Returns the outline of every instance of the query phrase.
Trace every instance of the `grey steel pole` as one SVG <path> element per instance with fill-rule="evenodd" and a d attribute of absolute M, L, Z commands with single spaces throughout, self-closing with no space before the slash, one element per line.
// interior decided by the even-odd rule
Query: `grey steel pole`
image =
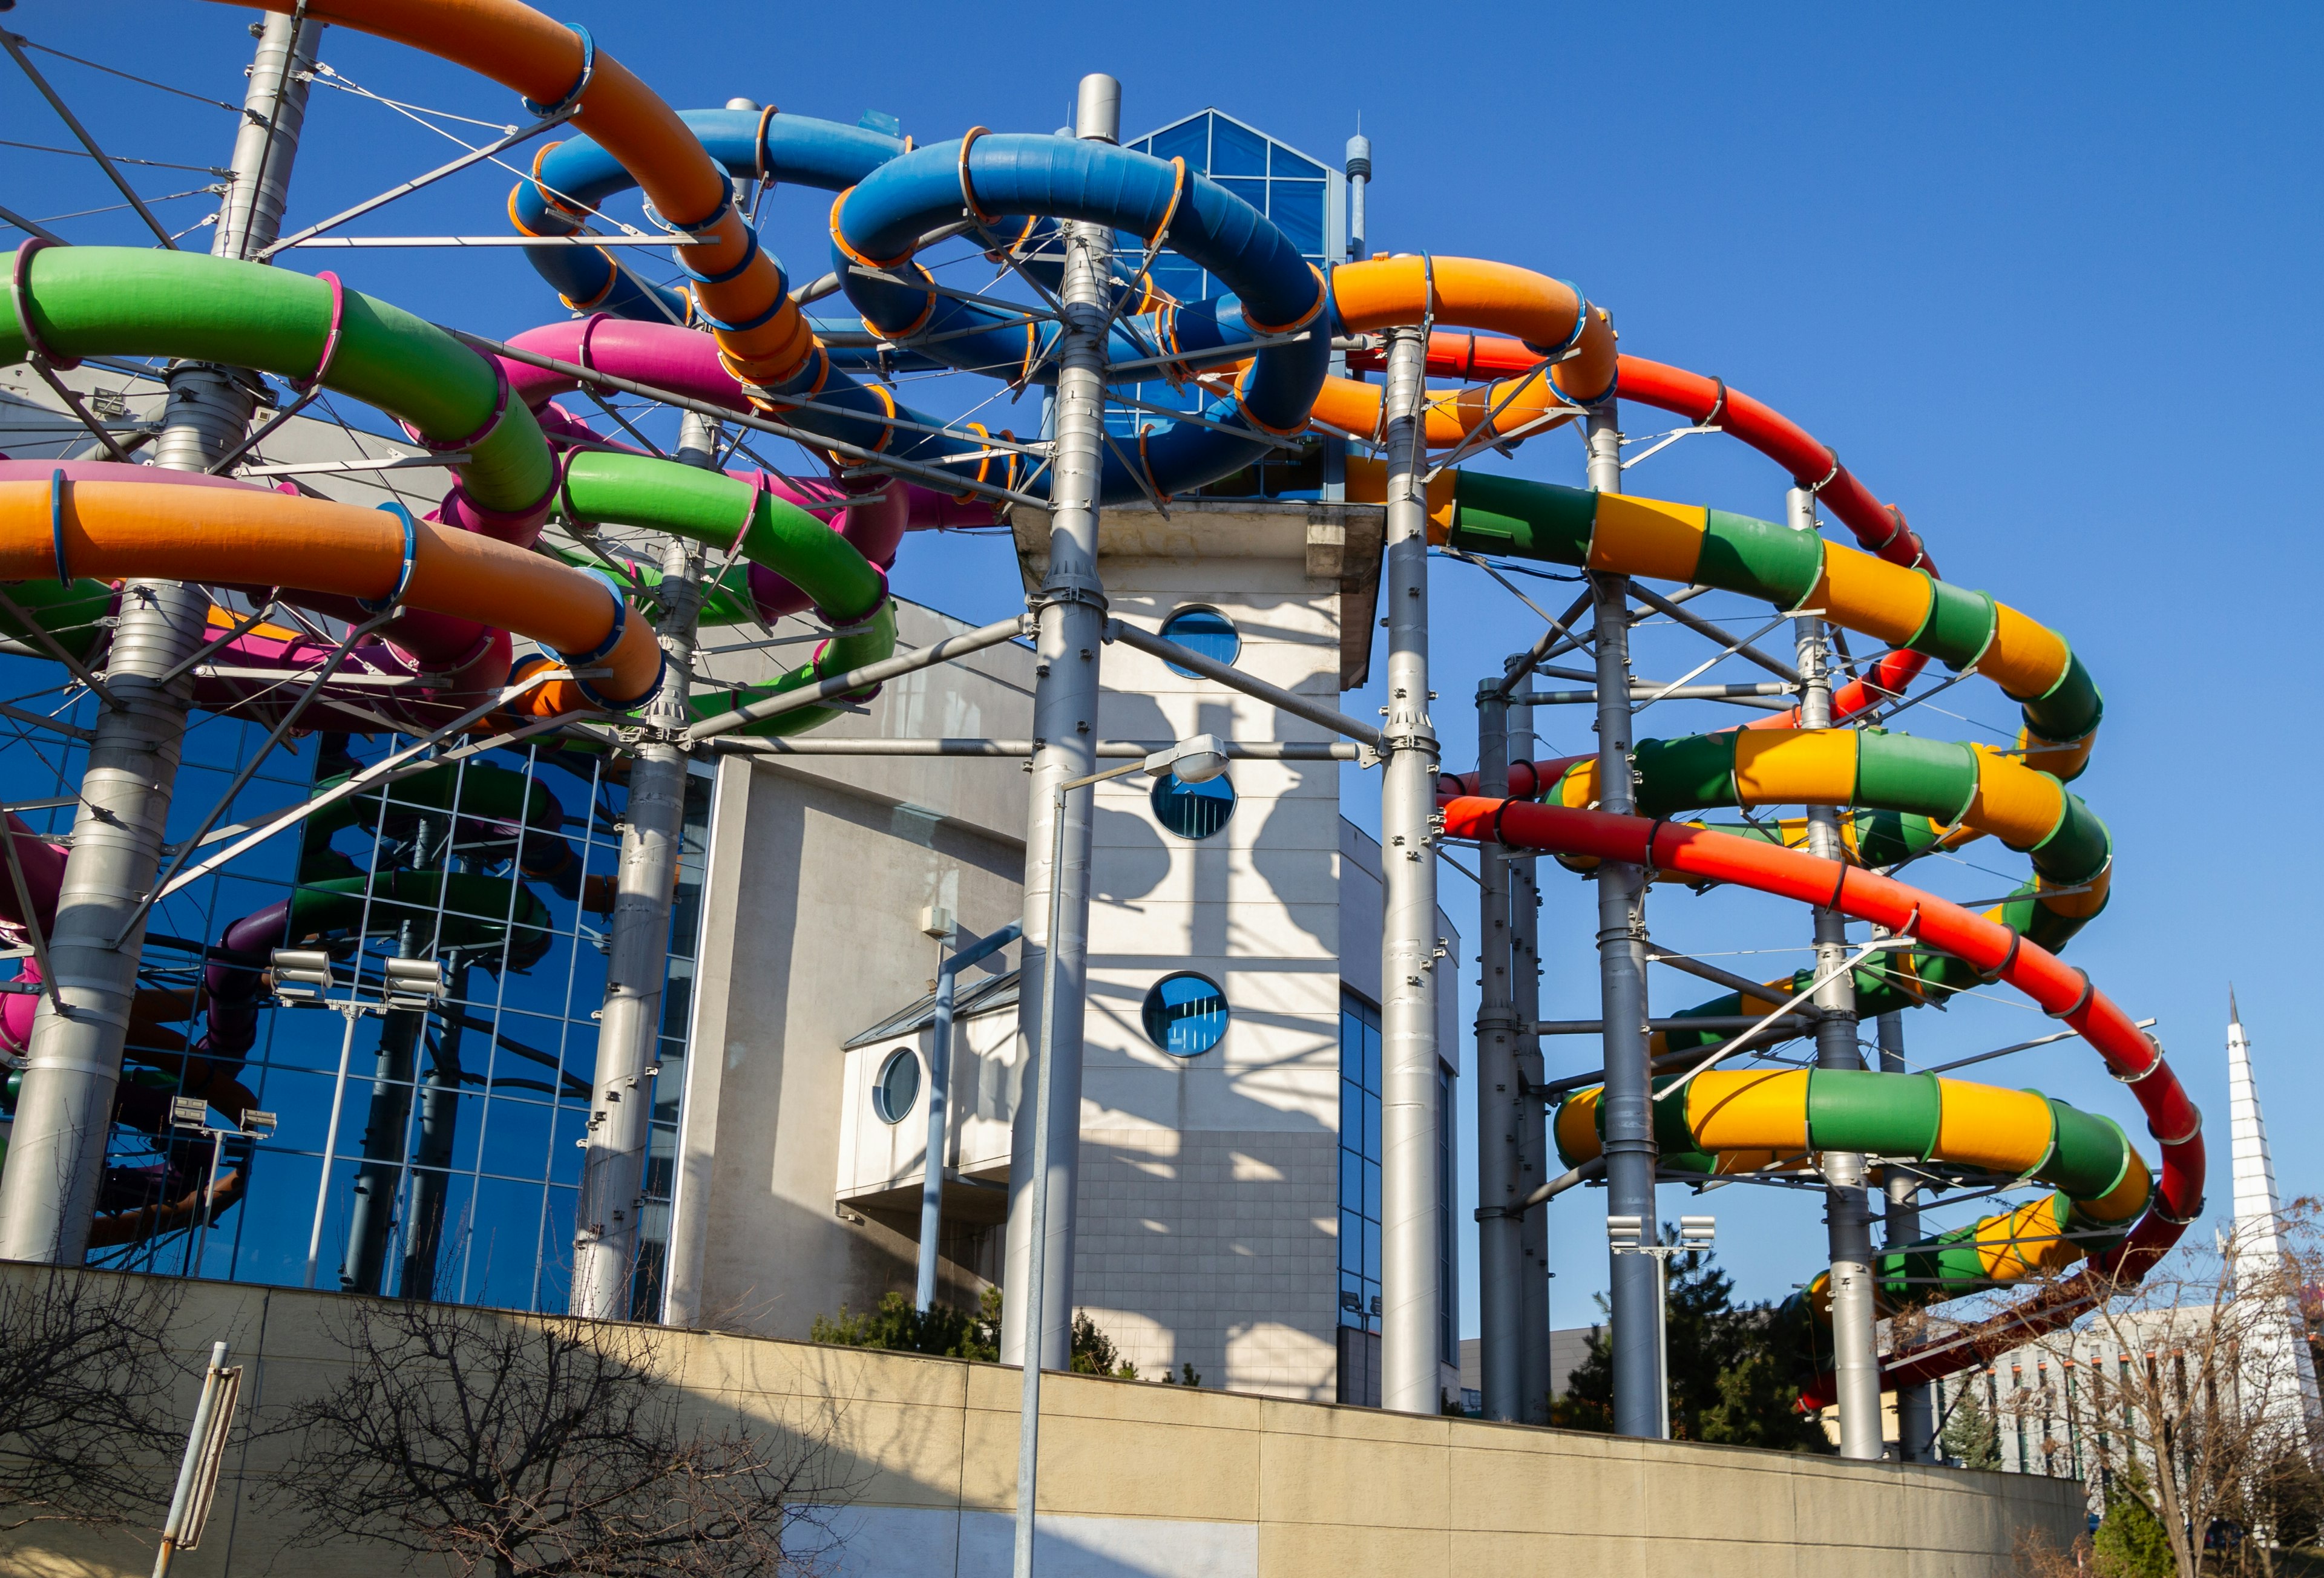
<path fill-rule="evenodd" d="M 1644 870 L 1637 865 L 1607 861 L 1597 871 L 1603 1063 L 1607 1215 L 1637 1218 L 1642 1243 L 1653 1244 L 1657 1230 L 1655 1176 L 1659 1153 L 1653 1133 L 1646 1030 L 1647 995 L 1644 956 Z M 1610 1254 L 1609 1263 L 1615 1431 L 1653 1438 L 1663 1435 L 1666 1390 L 1660 1344 L 1661 1284 L 1653 1254 Z M 1628 578 L 1621 575 L 1591 575 L 1597 691 L 1599 807 L 1611 813 L 1634 810 Z M 1618 415 L 1610 405 L 1591 413 L 1587 423 L 1588 481 L 1597 492 L 1621 491 Z"/>
<path fill-rule="evenodd" d="M 124 582 L 104 677 L 120 706 L 99 712 L 79 788 L 80 800 L 48 941 L 57 991 L 42 1000 L 30 1038 L 11 1143 L 12 1165 L 0 1174 L 0 1258 L 74 1265 L 83 1260 L 100 1183 L 146 922 L 138 907 L 156 879 L 193 683 L 189 674 L 159 684 L 200 642 L 209 601 L 198 589 L 167 580 Z M 245 124 L 235 151 L 232 185 L 214 237 L 213 254 L 235 258 L 274 239 L 309 86 L 284 64 L 292 58 L 292 19 L 277 15 L 264 22 L 245 99 Z M 200 472 L 243 439 L 254 402 L 239 372 L 190 362 L 174 369 L 155 465 Z M 301 69 L 323 24 L 309 20 L 297 37 Z M 254 136 L 251 117 L 276 128 L 271 144 Z"/>
<path fill-rule="evenodd" d="M 1512 1006 L 1520 1026 L 1517 1042 L 1517 1073 L 1526 1093 L 1517 1114 L 1519 1196 L 1526 1198 L 1551 1173 L 1545 1110 L 1542 1099 L 1529 1091 L 1544 1083 L 1545 1069 L 1540 1039 L 1531 1029 L 1540 1018 L 1539 896 L 1536 857 L 1511 850 L 1507 857 L 1511 908 Z M 1519 1419 L 1538 1426 L 1549 1423 L 1549 1398 L 1565 1378 L 1552 1374 L 1550 1355 L 1549 1212 L 1538 1208 L 1526 1213 L 1520 1230 Z M 1532 707 L 1512 704 L 1507 716 L 1511 757 L 1530 760 L 1536 754 Z"/>
<path fill-rule="evenodd" d="M 673 536 L 663 542 L 658 634 L 665 659 L 663 677 L 634 738 L 608 951 L 608 970 L 593 1081 L 594 1104 L 576 1207 L 569 1313 L 583 1318 L 631 1319 L 655 1070 L 669 959 L 671 905 L 681 849 L 687 773 L 687 711 L 704 559 L 702 546 Z M 713 464 L 719 445 L 714 426 L 696 413 L 683 416 L 675 459 L 701 468 Z"/>
<path fill-rule="evenodd" d="M 232 162 L 232 173 L 217 221 L 212 255 L 244 259 L 277 240 L 309 98 L 309 83 L 325 23 L 312 17 L 270 14 L 262 21 Z"/>
<path fill-rule="evenodd" d="M 1437 932 L 1434 800 L 1440 754 L 1430 715 L 1425 436 L 1419 420 L 1425 392 L 1425 339 L 1417 326 L 1388 330 L 1386 387 L 1387 521 L 1384 575 L 1389 632 L 1381 811 L 1384 922 L 1382 940 L 1382 1405 L 1390 1410 L 1434 1415 L 1442 1409 L 1440 1267 L 1443 1243 L 1436 962 L 1443 945 Z"/>
<path fill-rule="evenodd" d="M 1043 985 L 1019 996 L 1020 1047 L 1043 1046 L 1050 980 L 1056 983 L 1057 1020 L 1038 1074 L 1046 1090 L 1039 1100 L 1020 1086 L 1012 1117 L 1012 1157 L 1034 1157 L 1036 1113 L 1046 1102 L 1050 1125 L 1043 1224 L 1047 1240 L 1041 1308 L 1029 1312 L 1015 1290 L 1003 1299 L 1002 1362 L 1028 1363 L 1027 1330 L 1039 1334 L 1030 1346 L 1039 1363 L 1064 1370 L 1069 1362 L 1089 901 L 1090 796 L 1065 804 L 1061 833 L 1050 826 L 1057 784 L 1094 772 L 1105 601 L 1097 566 L 1097 503 L 1102 447 L 1111 232 L 1102 225 L 1076 222 L 1063 225 L 1065 256 L 1060 296 L 1064 309 L 1056 391 L 1047 573 L 1029 604 L 1037 619 L 1033 763 L 1023 902 L 1027 930 L 1020 962 L 1021 979 Z M 1028 1286 L 1033 1227 L 1031 1166 L 1011 1166 L 1004 1289 L 1021 1290 Z M 1110 142 L 1118 141 L 1120 87 L 1111 77 L 1094 74 L 1082 81 L 1078 136 Z M 1053 912 L 1058 918 L 1054 936 L 1046 921 Z"/>
<path fill-rule="evenodd" d="M 417 1050 L 429 1019 L 426 1009 L 403 1008 L 382 1010 L 381 1040 L 374 1055 L 374 1072 L 362 1143 L 363 1159 L 353 1179 L 346 1219 L 347 1242 L 340 1275 L 341 1291 L 372 1295 L 387 1293 L 387 1252 L 398 1215 L 399 1197 L 406 1170 L 410 1124 L 417 1071 Z M 433 940 L 434 929 L 422 920 L 408 918 L 401 923 L 395 957 L 400 959 L 423 959 Z M 434 823 L 424 818 L 416 821 L 411 845 L 415 867 L 427 861 L 434 842 Z M 447 830 L 444 842 L 447 849 L 454 839 Z"/>
<path fill-rule="evenodd" d="M 1820 1155 L 1825 1179 L 1833 1346 L 1843 1457 L 1875 1461 L 1882 1456 L 1882 1429 L 1865 1158 L 1861 1153 L 1826 1151 Z M 1816 1067 L 1824 1069 L 1861 1069 L 1852 975 L 1843 968 L 1849 955 L 1844 917 L 1838 910 L 1819 907 L 1812 913 L 1816 970 L 1829 979 L 1816 991 Z M 1803 729 L 1832 727 L 1823 620 L 1812 615 L 1795 619 L 1797 665 L 1803 680 L 1800 723 Z M 1838 809 L 1807 807 L 1809 849 L 1819 858 L 1840 861 L 1846 855 Z M 1796 487 L 1786 493 L 1788 524 L 1795 530 L 1815 532 L 1814 497 Z"/>
<path fill-rule="evenodd" d="M 1480 977 L 1476 1028 L 1477 1175 L 1481 1401 L 1485 1417 L 1512 1421 L 1523 1417 L 1524 1401 L 1521 1375 L 1524 1196 L 1530 1185 L 1519 1188 L 1518 1131 L 1526 1102 L 1518 1068 L 1518 1027 L 1514 1004 L 1516 958 L 1514 945 L 1509 853 L 1504 845 L 1488 839 L 1479 848 Z M 1480 684 L 1477 702 L 1480 792 L 1489 796 L 1505 794 L 1509 764 L 1508 705 L 1497 681 Z"/>
<path fill-rule="evenodd" d="M 1348 140 L 1344 167 L 1349 196 L 1349 229 L 1348 259 L 1351 261 L 1362 261 L 1368 255 L 1366 210 L 1366 195 L 1372 170 L 1372 147 L 1369 139 L 1360 133 Z"/>
<path fill-rule="evenodd" d="M 1019 1449 L 1014 1533 L 1013 1578 L 1034 1578 L 1037 1544 L 1038 1436 L 1042 1372 L 1050 1367 L 1041 1354 L 1043 1344 L 1036 1338 L 1021 1368 Z M 1025 1279 L 1010 1285 L 1032 1289 L 1033 1297 L 1021 1302 L 1043 1304 L 1047 1268 L 1049 1190 L 1039 1188 L 1028 1192 L 1027 1208 L 1031 1217 Z M 1056 1083 L 1040 1077 L 1031 1106 L 1035 1108 L 1034 1142 L 1028 1170 L 1045 1180 L 1056 1163 L 1050 1105 L 1056 1092 Z M 1062 867 L 1067 832 L 1065 779 L 1051 793 L 1051 864 Z M 1062 950 L 1053 947 L 1044 951 L 1041 987 L 1045 1001 L 1056 998 Z M 1045 1020 L 1035 1068 L 1045 1074 L 1056 1051 L 1056 1037 L 1064 1017 Z M 1045 931 L 1054 938 L 1062 928 L 1065 883 L 1051 885 Z M 1070 1354 L 1055 1368 L 1069 1369 Z"/>
<path fill-rule="evenodd" d="M 1897 1388 L 1900 1460 L 1910 1462 L 1933 1461 L 1934 1410 L 1928 1382 Z M 1884 1248 L 1893 1252 L 1917 1241 L 1922 1234 L 1918 1185 L 1914 1175 L 1902 1168 L 1891 1168 L 1886 1180 Z M 1904 1018 L 1900 1011 L 1880 1014 L 1876 1022 L 1882 1072 L 1901 1074 L 1906 1071 Z"/>
<path fill-rule="evenodd" d="M 959 972 L 1015 941 L 1022 932 L 1021 922 L 1013 922 L 987 937 L 959 950 L 939 964 L 929 1059 L 927 1125 L 920 1233 L 918 1257 L 915 1307 L 924 1313 L 935 1304 L 938 1266 L 943 1190 L 945 1179 L 954 1004 Z"/>

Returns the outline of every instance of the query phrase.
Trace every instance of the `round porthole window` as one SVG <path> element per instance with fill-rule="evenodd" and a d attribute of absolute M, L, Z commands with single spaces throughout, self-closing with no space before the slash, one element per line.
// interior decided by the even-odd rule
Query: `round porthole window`
<path fill-rule="evenodd" d="M 1142 1007 L 1143 1028 L 1156 1045 L 1175 1057 L 1192 1058 L 1213 1049 L 1223 1037 L 1229 1019 L 1229 1007 L 1222 988 L 1209 978 L 1190 971 L 1166 976 L 1148 991 Z"/>
<path fill-rule="evenodd" d="M 872 1101 L 876 1113 L 886 1124 L 899 1124 L 912 1110 L 919 1092 L 921 1076 L 918 1058 L 913 1049 L 900 1048 L 892 1052 L 881 1067 L 873 1089 Z"/>
<path fill-rule="evenodd" d="M 1167 774 L 1157 779 L 1149 794 L 1155 815 L 1163 827 L 1178 837 L 1192 840 L 1207 839 L 1222 829 L 1232 815 L 1237 797 L 1230 781 L 1223 776 L 1195 784 L 1185 784 L 1174 774 Z"/>
<path fill-rule="evenodd" d="M 1240 651 L 1240 635 L 1231 619 L 1213 608 L 1193 606 L 1175 611 L 1161 626 L 1161 638 L 1222 665 L 1234 665 Z M 1188 678 L 1202 677 L 1174 663 L 1167 665 L 1173 672 Z"/>

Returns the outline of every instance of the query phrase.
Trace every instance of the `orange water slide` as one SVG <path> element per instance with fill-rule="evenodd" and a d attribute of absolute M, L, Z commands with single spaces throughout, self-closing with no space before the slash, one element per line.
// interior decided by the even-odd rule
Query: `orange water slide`
<path fill-rule="evenodd" d="M 308 17 L 388 39 L 468 68 L 526 96 L 528 107 L 545 113 L 577 101 L 572 124 L 598 142 L 636 178 L 657 215 L 677 229 L 717 239 L 681 252 L 699 315 L 711 326 L 729 370 L 746 384 L 775 384 L 804 368 L 816 343 L 774 259 L 763 251 L 735 205 L 732 183 L 676 112 L 614 58 L 598 48 L 586 28 L 561 23 L 515 0 L 309 0 L 302 9 Z M 300 0 L 254 0 L 258 7 L 287 15 L 300 10 Z"/>
<path fill-rule="evenodd" d="M 190 488 L 134 481 L 138 467 L 121 467 L 123 481 L 0 482 L 0 580 L 150 577 L 288 589 L 356 598 L 381 609 L 392 602 L 503 628 L 543 644 L 577 666 L 605 671 L 594 681 L 576 682 L 590 702 L 620 709 L 641 702 L 659 683 L 662 655 L 650 626 L 602 579 L 489 537 L 414 518 L 398 509 L 373 509 L 250 488 Z M 532 701 L 537 708 L 566 697 L 554 682 Z"/>
<path fill-rule="evenodd" d="M 1347 264 L 1333 271 L 1332 289 L 1342 328 L 1361 335 L 1421 323 L 1514 337 L 1489 343 L 1512 346 L 1516 353 L 1500 371 L 1514 374 L 1486 385 L 1428 396 L 1425 411 L 1427 443 L 1433 448 L 1449 448 L 1477 436 L 1480 442 L 1506 442 L 1545 432 L 1581 414 L 1579 408 L 1612 392 L 1617 369 L 1616 336 L 1609 316 L 1570 284 L 1511 264 L 1470 258 L 1406 255 Z M 1332 377 L 1317 398 L 1311 418 L 1328 427 L 1368 436 L 1380 431 L 1381 386 Z"/>

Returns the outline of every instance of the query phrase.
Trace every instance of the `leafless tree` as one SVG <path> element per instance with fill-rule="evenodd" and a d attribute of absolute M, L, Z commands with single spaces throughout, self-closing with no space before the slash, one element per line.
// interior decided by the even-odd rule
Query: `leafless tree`
<path fill-rule="evenodd" d="M 2319 1441 L 2296 1362 L 2304 1340 L 2298 1298 L 2323 1264 L 2317 1205 L 2303 1199 L 2270 1224 L 2252 1224 L 2210 1245 L 2182 1243 L 2132 1288 L 2093 1273 L 2091 1313 L 2018 1349 L 2013 1367 L 2021 1383 L 1999 1397 L 2001 1415 L 2040 1428 L 2043 1471 L 2055 1472 L 2071 1454 L 2112 1505 L 2126 1501 L 2159 1527 L 2181 1578 L 2195 1578 L 2204 1568 L 2206 1537 L 2216 1530 L 2246 1534 L 2254 1571 L 2271 1570 L 2270 1547 L 2304 1516 L 2312 1521 Z"/>
<path fill-rule="evenodd" d="M 770 1430 L 734 1418 L 717 1430 L 685 1423 L 683 1390 L 666 1380 L 665 1335 L 650 1328 L 416 1302 L 386 1304 L 353 1302 L 335 1332 L 347 1361 L 342 1378 L 318 1396 L 286 1407 L 268 1427 L 292 1445 L 272 1493 L 301 1521 L 299 1543 L 320 1546 L 352 1535 L 448 1561 L 456 1572 L 517 1578 L 587 1575 L 744 1578 L 817 1573 L 838 1545 L 831 1517 L 852 1493 L 831 1441 L 837 1416 L 826 1399 L 816 1416 Z"/>
<path fill-rule="evenodd" d="M 145 1277 L 25 1266 L 0 1269 L 0 1532 L 45 1521 L 92 1524 L 157 1523 L 166 1506 L 187 1422 L 173 1408 L 173 1390 L 186 1370 L 166 1338 L 182 1289 L 177 1282 Z"/>

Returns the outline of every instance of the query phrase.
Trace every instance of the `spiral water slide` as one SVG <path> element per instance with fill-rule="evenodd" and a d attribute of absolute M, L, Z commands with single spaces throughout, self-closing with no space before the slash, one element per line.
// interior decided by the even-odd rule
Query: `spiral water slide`
<path fill-rule="evenodd" d="M 2105 830 L 2057 781 L 2079 771 L 2097 721 L 2097 693 L 2062 641 L 2013 610 L 1937 582 L 1919 538 L 1804 432 L 1721 382 L 1613 353 L 1610 324 L 1572 289 L 1508 266 L 1438 257 L 1348 266 L 1325 289 L 1271 225 L 1185 166 L 1066 139 L 976 133 L 925 149 L 774 112 L 672 112 L 588 38 L 508 0 L 310 4 L 313 17 L 395 39 L 468 66 L 548 106 L 573 106 L 577 138 L 546 151 L 511 200 L 512 219 L 530 234 L 570 234 L 595 203 L 630 180 L 672 227 L 711 239 L 684 252 L 684 297 L 636 285 L 603 252 L 534 249 L 570 303 L 606 315 L 519 336 L 519 349 L 779 417 L 811 434 L 923 464 L 972 457 L 982 434 L 944 433 L 855 372 L 881 365 L 853 332 L 809 322 L 733 202 L 738 178 L 831 188 L 834 270 L 870 336 L 922 362 L 1035 381 L 1053 375 L 1056 324 L 945 293 L 915 259 L 941 238 L 973 235 L 999 263 L 1038 272 L 1045 221 L 1084 219 L 1174 247 L 1230 287 L 1218 301 L 1177 305 L 1146 292 L 1109 329 L 1111 359 L 1157 358 L 1160 374 L 1213 395 L 1196 421 L 1156 423 L 1103 456 L 1102 500 L 1170 493 L 1231 473 L 1308 423 L 1362 436 L 1379 431 L 1378 390 L 1324 375 L 1331 335 L 1428 324 L 1433 372 L 1494 382 L 1431 399 L 1424 427 L 1434 448 L 1518 443 L 1611 396 L 1665 408 L 1748 441 L 1786 466 L 1871 552 L 1818 545 L 1815 559 L 1731 518 L 1449 471 L 1430 503 L 1453 546 L 1754 592 L 1895 644 L 1834 705 L 1842 719 L 1900 693 L 1932 656 L 1995 675 L 2028 710 L 2024 758 L 1787 727 L 1655 747 L 1638 764 L 1670 805 L 1845 803 L 1859 864 L 1840 864 L 1706 827 L 1591 812 L 1582 764 L 1526 764 L 1503 794 L 1553 792 L 1554 805 L 1451 790 L 1447 826 L 1583 861 L 1617 858 L 1701 881 L 1733 882 L 1912 931 L 1920 949 L 1858 986 L 1917 1002 L 1959 970 L 2018 986 L 2082 1034 L 2135 1093 L 2164 1145 L 2156 1178 L 2107 1121 L 2037 1099 L 1944 1080 L 1703 1075 L 1665 1122 L 1710 1167 L 1849 1143 L 2020 1172 L 2054 1184 L 2047 1217 L 2108 1234 L 2094 1268 L 2133 1276 L 2172 1242 L 2200 1204 L 2203 1161 L 2196 1115 L 2150 1040 L 2050 950 L 2104 903 Z M 464 391 L 459 412 L 392 410 L 428 441 L 473 455 L 435 523 L 402 523 L 402 562 L 289 577 L 186 554 L 137 562 L 135 573 L 252 580 L 349 601 L 401 591 L 406 608 L 484 623 L 466 603 L 431 604 L 420 562 L 445 563 L 453 535 L 528 542 L 549 510 L 730 539 L 744 509 L 752 538 L 811 550 L 764 565 L 831 617 L 867 621 L 854 561 L 818 562 L 855 524 L 760 532 L 778 504 L 767 485 L 692 473 L 687 484 L 573 437 L 562 418 L 523 419 L 560 389 L 558 370 L 468 359 L 443 386 Z M 1993 916 L 1977 917 L 1864 867 L 1982 832 L 2034 853 L 2036 883 Z M 0 484 L 0 564 L 15 528 L 49 513 L 58 523 L 42 572 L 126 573 L 81 523 L 125 482 L 78 477 Z M 532 709 L 634 704 L 653 684 L 644 664 L 622 662 L 625 610 L 595 583 L 554 632 L 521 632 L 613 673 L 595 694 L 561 680 Z M 361 335 L 383 310 L 331 285 L 327 317 L 310 297 L 294 353 L 266 362 L 244 335 L 196 345 L 109 344 L 100 348 L 200 355 L 327 381 L 343 313 Z M 2061 1236 L 1978 1229 L 1914 1250 L 1954 1282 L 2003 1282 L 2060 1253 Z M 1892 1381 L 1941 1374 L 2077 1307 L 2070 1282 L 1941 1351 L 1896 1356 Z M 186 518 L 303 529 L 316 506 L 241 491 L 178 491 Z M 58 263 L 25 252 L 18 260 L 24 339 L 71 352 L 71 326 L 42 317 L 39 283 Z M 908 522 L 945 524 L 944 493 L 901 489 Z M 1560 1136 L 1586 1150 L 1586 1103 L 1561 1115 Z M 963 475 L 1022 482 L 1013 457 Z"/>
<path fill-rule="evenodd" d="M 1656 1137 L 1667 1169 L 1729 1174 L 1800 1171 L 1823 1149 L 1914 1159 L 2051 1184 L 2052 1195 L 1878 1258 L 1877 1299 L 1888 1311 L 2050 1275 L 2088 1258 L 2089 1270 L 1960 1336 L 1890 1356 L 1884 1383 L 1908 1384 L 1966 1367 L 2085 1308 L 2094 1285 L 2142 1273 L 2200 1211 L 2204 1170 L 2199 1116 L 2153 1042 L 2054 952 L 2105 905 L 2112 853 L 2104 824 L 2064 784 L 2085 767 L 2102 711 L 2095 683 L 2063 638 L 2007 605 L 1941 582 L 1916 534 L 1803 430 L 1721 382 L 1628 356 L 1591 355 L 1588 307 L 1570 287 L 1445 259 L 1402 258 L 1342 268 L 1333 280 L 1344 328 L 1358 332 L 1425 321 L 1452 326 L 1427 342 L 1432 373 L 1489 383 L 1431 400 L 1425 436 L 1431 448 L 1479 447 L 1553 427 L 1608 394 L 1679 411 L 1697 426 L 1728 430 L 1786 466 L 1869 551 L 1721 511 L 1446 469 L 1428 490 L 1432 539 L 1456 548 L 1733 591 L 1884 640 L 1891 649 L 1833 700 L 1840 719 L 1899 696 L 1931 658 L 1991 678 L 2024 709 L 2024 730 L 2012 752 L 1868 730 L 1798 729 L 1797 711 L 1695 739 L 1641 742 L 1634 754 L 1637 818 L 1597 812 L 1596 757 L 1516 764 L 1490 798 L 1471 773 L 1443 784 L 1447 831 L 1550 852 L 1582 870 L 1606 858 L 1635 861 L 1675 880 L 1729 882 L 1835 908 L 1914 936 L 1921 946 L 1854 972 L 1859 1014 L 1917 1005 L 1996 979 L 2018 987 L 2086 1038 L 2136 1096 L 2163 1149 L 2156 1177 L 2113 1122 L 2036 1095 L 1934 1078 L 1836 1070 L 1700 1071 L 1655 1081 Z M 1987 835 L 2031 856 L 2034 880 L 1983 918 L 1869 870 Z M 1824 861 L 1789 848 L 1799 830 L 1718 829 L 1668 820 L 1702 807 L 1846 807 L 1849 863 Z M 1561 1156 L 1575 1166 L 1601 1153 L 1600 1087 L 1569 1096 L 1554 1124 Z M 1378 433 L 1380 391 L 1333 380 L 1316 409 L 1335 428 Z M 1702 1005 L 1680 1016 L 1774 1013 L 1807 983 L 1796 977 Z M 1717 1034 L 1662 1032 L 1649 1049 L 1660 1060 L 1714 1044 Z M 1350 497 L 1385 497 L 1385 467 L 1351 462 Z M 1828 1375 L 1806 1389 L 1803 1408 L 1832 1400 Z M 1805 1297 L 1828 1310 L 1828 1278 L 1817 1278 Z"/>

